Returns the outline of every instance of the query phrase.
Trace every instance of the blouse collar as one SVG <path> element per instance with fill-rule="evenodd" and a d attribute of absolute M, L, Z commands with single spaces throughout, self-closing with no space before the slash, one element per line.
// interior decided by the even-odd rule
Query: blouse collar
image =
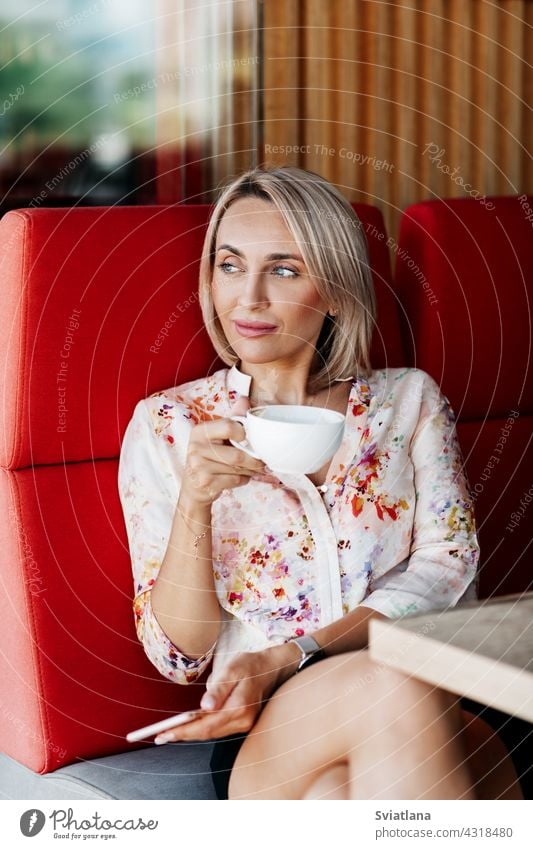
<path fill-rule="evenodd" d="M 251 375 L 246 374 L 239 369 L 236 364 L 233 364 L 227 373 L 227 387 L 229 391 L 234 390 L 238 395 L 249 396 L 250 385 L 252 379 Z"/>
<path fill-rule="evenodd" d="M 249 396 L 250 385 L 252 379 L 251 375 L 246 374 L 239 369 L 235 363 L 227 370 L 227 387 L 228 391 L 234 390 L 239 395 Z M 354 380 L 353 376 L 346 380 Z"/>

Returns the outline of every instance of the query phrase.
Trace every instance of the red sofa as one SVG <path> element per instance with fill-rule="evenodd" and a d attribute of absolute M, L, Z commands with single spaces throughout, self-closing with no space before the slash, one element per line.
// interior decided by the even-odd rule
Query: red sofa
<path fill-rule="evenodd" d="M 177 687 L 160 676 L 145 656 L 134 629 L 131 601 L 133 589 L 128 548 L 116 484 L 121 439 L 136 402 L 157 389 L 175 385 L 223 367 L 204 329 L 196 295 L 199 259 L 209 210 L 207 206 L 19 210 L 7 213 L 0 222 L 0 260 L 4 295 L 0 316 L 0 359 L 3 390 L 0 494 L 3 520 L 0 524 L 4 561 L 2 576 L 5 603 L 0 638 L 0 750 L 10 759 L 36 774 L 72 775 L 72 765 L 122 752 L 130 758 L 141 745 L 133 746 L 123 739 L 128 730 L 198 704 L 206 677 L 187 687 Z M 404 358 L 398 318 L 392 293 L 389 256 L 383 242 L 372 250 L 372 262 L 383 324 L 374 341 L 375 362 L 401 364 Z M 378 209 L 358 205 L 357 212 L 368 226 L 384 228 Z M 175 312 L 183 314 L 178 323 L 169 319 Z"/>
<path fill-rule="evenodd" d="M 0 313 L 0 357 L 3 387 L 1 473 L 4 612 L 0 636 L 1 721 L 0 726 L 0 789 L 10 798 L 212 798 L 207 764 L 209 747 L 201 743 L 177 747 L 132 746 L 123 739 L 126 731 L 199 703 L 207 673 L 195 684 L 181 688 L 162 678 L 148 661 L 135 635 L 131 605 L 132 585 L 129 555 L 116 484 L 120 440 L 137 401 L 158 389 L 175 385 L 222 367 L 204 330 L 196 295 L 199 258 L 209 210 L 206 206 L 28 209 L 8 213 L 0 222 L 0 260 L 4 296 Z M 374 367 L 414 364 L 431 372 L 455 404 L 470 464 L 484 462 L 485 450 L 479 447 L 489 411 L 496 432 L 512 399 L 501 389 L 490 409 L 483 410 L 489 396 L 480 391 L 471 399 L 471 383 L 464 384 L 461 371 L 443 370 L 435 357 L 435 312 L 408 276 L 400 257 L 393 286 L 386 235 L 380 211 L 370 206 L 354 205 L 366 229 L 380 312 L 372 350 Z M 446 257 L 453 257 L 453 243 L 446 244 L 447 217 L 434 216 L 436 230 L 430 232 L 424 205 L 407 209 L 397 256 L 405 242 L 447 306 L 446 272 L 432 243 L 443 243 Z M 529 587 L 529 570 L 513 566 L 513 582 L 500 581 L 501 556 L 485 546 L 483 584 L 484 595 Z M 509 499 L 519 499 L 523 478 L 513 484 L 515 440 L 523 439 L 523 419 L 517 420 L 497 472 L 509 480 Z M 468 342 L 453 329 L 454 315 L 446 306 L 442 348 L 454 345 L 454 363 L 460 363 L 456 349 Z M 479 305 L 472 282 L 467 303 Z M 488 503 L 479 497 L 482 525 Z M 495 381 L 486 370 L 482 377 L 485 387 Z M 183 315 L 177 323 L 169 319 L 176 310 Z M 458 220 L 471 212 L 464 206 Z"/>

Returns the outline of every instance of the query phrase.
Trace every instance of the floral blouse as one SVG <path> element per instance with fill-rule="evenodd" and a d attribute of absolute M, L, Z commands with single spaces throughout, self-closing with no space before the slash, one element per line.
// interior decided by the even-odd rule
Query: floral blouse
<path fill-rule="evenodd" d="M 135 625 L 147 656 L 163 676 L 182 685 L 194 682 L 212 660 L 214 669 L 238 651 L 256 651 L 324 627 L 359 606 L 372 608 L 391 618 L 442 609 L 477 597 L 479 548 L 475 528 L 472 499 L 463 468 L 451 405 L 429 374 L 417 368 L 389 368 L 372 371 L 369 378 L 353 377 L 347 409 L 343 440 L 329 467 L 324 487 L 319 490 L 305 474 L 255 473 L 245 485 L 223 490 L 211 507 L 213 577 L 222 614 L 220 637 L 203 657 L 189 658 L 166 637 L 151 608 L 151 592 L 167 548 L 180 489 L 190 433 L 197 422 L 228 416 L 237 397 L 248 396 L 252 378 L 233 366 L 139 400 L 126 430 L 120 454 L 118 481 L 133 568 Z"/>

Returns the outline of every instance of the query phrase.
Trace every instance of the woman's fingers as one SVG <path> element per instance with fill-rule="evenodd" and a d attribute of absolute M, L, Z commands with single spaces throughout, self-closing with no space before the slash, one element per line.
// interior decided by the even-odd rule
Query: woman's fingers
<path fill-rule="evenodd" d="M 235 447 L 218 444 L 210 446 L 205 446 L 189 452 L 188 465 L 191 470 L 199 470 L 228 473 L 234 470 L 243 470 L 255 473 L 263 471 L 266 467 L 264 462 Z"/>
<path fill-rule="evenodd" d="M 251 478 L 250 474 L 246 472 L 230 474 L 211 474 L 203 470 L 200 474 L 190 470 L 186 470 L 186 482 L 182 485 L 181 494 L 182 497 L 191 498 L 199 503 L 210 504 L 226 489 L 230 489 L 242 486 L 248 484 Z"/>
<path fill-rule="evenodd" d="M 223 444 L 231 439 L 237 443 L 245 438 L 245 431 L 242 424 L 229 418 L 224 418 L 199 423 L 193 427 L 188 444 L 185 474 L 182 490 L 195 502 L 210 504 L 226 489 L 234 488 L 246 484 L 254 473 L 266 474 L 267 466 L 263 461 L 250 455 L 245 451 L 233 445 Z M 249 400 L 242 398 L 231 407 L 231 413 L 240 414 L 249 407 Z"/>
<path fill-rule="evenodd" d="M 196 424 L 191 433 L 191 438 L 194 442 L 207 444 L 214 441 L 220 441 L 232 439 L 236 441 L 242 441 L 246 436 L 244 427 L 240 422 L 227 418 L 222 418 Z"/>
<path fill-rule="evenodd" d="M 242 731 L 247 731 L 252 727 L 253 717 L 245 721 L 243 711 L 232 708 L 223 708 L 212 713 L 209 717 L 204 716 L 185 724 L 159 734 L 153 741 L 158 745 L 169 742 L 187 741 L 210 740 L 225 736 Z"/>
<path fill-rule="evenodd" d="M 175 742 L 179 740 L 206 740 L 226 736 L 230 734 L 249 731 L 253 725 L 272 689 L 272 663 L 269 655 L 264 652 L 243 653 L 215 674 L 211 673 L 206 682 L 206 692 L 201 700 L 200 707 L 208 712 L 195 720 L 164 733 L 156 737 L 156 742 Z"/>
<path fill-rule="evenodd" d="M 154 741 L 157 745 L 169 742 L 207 740 L 214 739 L 232 734 L 250 730 L 261 707 L 261 694 L 248 682 L 240 682 L 231 692 L 226 702 L 219 708 L 212 711 L 209 716 L 204 715 L 195 720 L 168 730 L 158 735 Z"/>
<path fill-rule="evenodd" d="M 203 696 L 200 703 L 200 707 L 205 710 L 216 710 L 226 706 L 227 700 L 242 679 L 242 674 L 233 670 L 232 666 L 227 666 L 216 678 L 212 673 L 206 681 L 206 691 Z"/>
<path fill-rule="evenodd" d="M 248 469 L 243 466 L 231 466 L 226 463 L 219 463 L 215 460 L 209 460 L 205 465 L 195 464 L 191 464 L 187 470 L 188 473 L 193 474 L 197 471 L 204 475 L 205 479 L 211 478 L 211 475 L 217 475 L 217 481 L 219 475 L 246 475 L 248 478 L 255 474 L 259 474 L 259 469 L 257 472 L 253 469 Z"/>
<path fill-rule="evenodd" d="M 211 739 L 217 736 L 224 736 L 217 733 L 220 723 L 207 722 L 203 717 L 186 724 L 187 727 L 183 726 L 179 726 L 174 729 L 168 729 L 164 732 L 157 735 L 154 740 L 155 745 L 159 745 L 164 743 L 190 740 Z"/>
<path fill-rule="evenodd" d="M 243 711 L 260 706 L 263 689 L 263 682 L 257 666 L 257 653 L 243 653 L 240 658 L 219 671 L 216 677 L 212 674 L 206 681 L 206 691 L 201 699 L 200 706 L 202 710 L 218 712 L 225 709 L 231 711 Z"/>

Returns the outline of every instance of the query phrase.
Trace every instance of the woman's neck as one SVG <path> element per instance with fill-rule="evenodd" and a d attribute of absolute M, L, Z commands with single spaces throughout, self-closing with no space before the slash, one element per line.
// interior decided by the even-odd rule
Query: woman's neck
<path fill-rule="evenodd" d="M 309 404 L 313 396 L 307 392 L 308 367 L 282 369 L 279 365 L 243 366 L 239 363 L 239 369 L 251 376 L 249 397 L 253 407 L 262 404 L 293 404 L 298 405 Z"/>
<path fill-rule="evenodd" d="M 255 369 L 250 386 L 249 399 L 252 407 L 259 407 L 265 404 L 284 404 L 309 405 L 317 407 L 326 407 L 344 412 L 350 393 L 352 381 L 334 382 L 330 385 L 314 393 L 309 393 L 304 389 L 303 380 L 296 381 L 296 376 L 293 371 L 286 373 L 279 370 L 267 370 L 262 367 L 260 371 Z M 250 374 L 251 369 L 246 372 Z"/>

